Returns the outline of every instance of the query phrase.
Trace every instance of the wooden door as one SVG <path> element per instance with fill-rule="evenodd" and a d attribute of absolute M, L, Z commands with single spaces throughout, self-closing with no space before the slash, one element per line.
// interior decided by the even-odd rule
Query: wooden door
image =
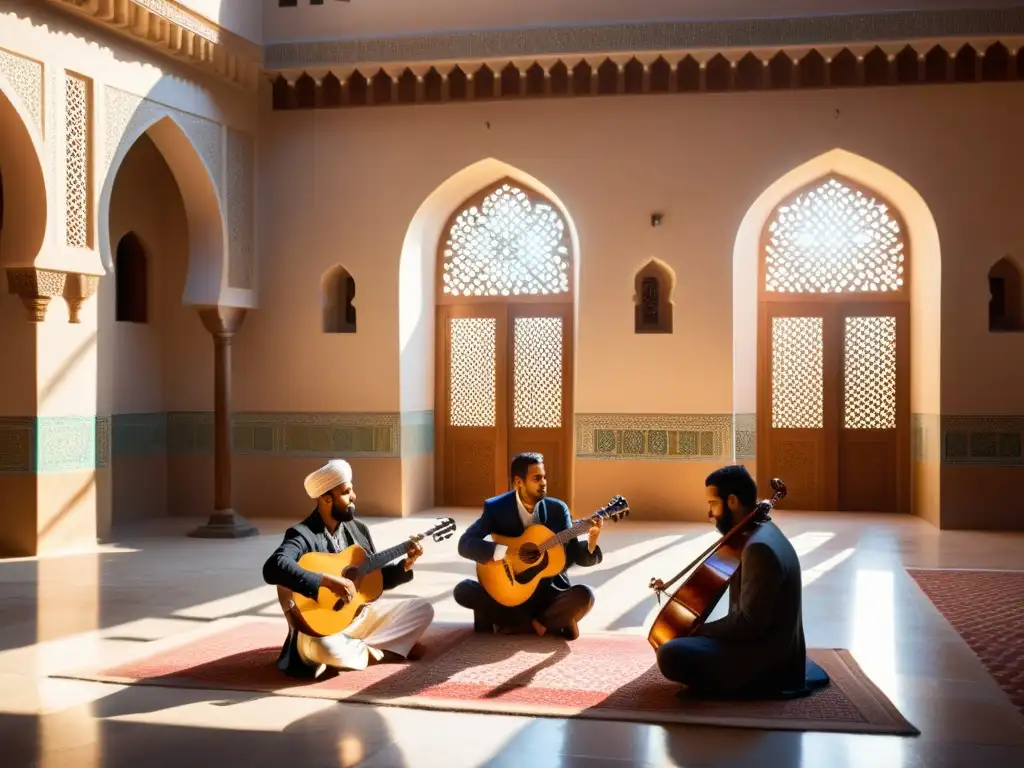
<path fill-rule="evenodd" d="M 530 451 L 543 453 L 549 478 L 548 493 L 571 504 L 572 436 L 572 304 L 519 303 L 442 305 L 438 309 L 437 411 L 437 501 L 438 505 L 479 507 L 485 499 L 510 489 L 509 464 L 515 453 Z"/>
<path fill-rule="evenodd" d="M 484 500 L 502 491 L 502 467 L 507 465 L 507 326 L 505 306 L 447 305 L 438 308 L 438 385 L 435 420 L 438 424 L 436 473 L 440 492 L 438 502 L 441 506 L 478 506 Z"/>
<path fill-rule="evenodd" d="M 784 478 L 789 490 L 783 508 L 812 510 L 903 511 L 909 508 L 909 402 L 908 305 L 903 302 L 801 302 L 763 304 L 761 313 L 759 430 L 765 437 L 758 450 L 759 485 L 766 487 L 772 476 Z"/>
<path fill-rule="evenodd" d="M 518 453 L 530 451 L 543 453 L 548 479 L 548 494 L 571 503 L 572 439 L 571 422 L 573 409 L 571 404 L 572 382 L 572 306 L 565 304 L 546 305 L 529 303 L 508 305 L 509 319 L 507 348 L 509 353 L 508 369 L 511 375 L 508 397 L 508 461 Z"/>

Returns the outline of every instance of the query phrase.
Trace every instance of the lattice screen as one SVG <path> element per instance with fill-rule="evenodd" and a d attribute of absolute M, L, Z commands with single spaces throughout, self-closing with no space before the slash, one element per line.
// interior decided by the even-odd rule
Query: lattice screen
<path fill-rule="evenodd" d="M 505 183 L 486 197 L 479 207 L 473 206 L 460 213 L 451 228 L 443 255 L 443 293 L 454 296 L 493 296 L 548 295 L 568 292 L 570 262 L 567 227 L 558 212 L 548 203 L 532 199 L 522 190 Z"/>
<path fill-rule="evenodd" d="M 513 412 L 515 428 L 559 428 L 562 424 L 562 377 L 563 333 L 562 318 L 558 317 L 515 318 L 514 333 L 514 395 Z"/>
<path fill-rule="evenodd" d="M 449 423 L 451 427 L 494 427 L 496 407 L 496 320 L 492 318 L 454 318 L 450 320 Z"/>
<path fill-rule="evenodd" d="M 905 261 L 904 240 L 898 222 L 890 216 L 886 205 L 831 178 L 812 191 L 797 197 L 793 202 L 778 209 L 776 218 L 769 226 L 769 241 L 766 247 L 766 291 L 780 293 L 852 293 L 897 291 L 902 287 Z"/>
<path fill-rule="evenodd" d="M 897 375 L 896 352 L 896 317 L 869 316 L 865 317 L 847 317 L 845 323 L 844 366 L 844 427 L 852 429 L 894 429 L 896 425 L 896 385 Z"/>
<path fill-rule="evenodd" d="M 87 248 L 91 246 L 90 229 L 89 225 L 91 210 L 89 194 L 90 146 L 90 116 L 89 81 L 70 72 L 65 72 L 65 131 L 66 191 L 66 244 L 71 247 Z"/>
<path fill-rule="evenodd" d="M 772 428 L 784 428 L 823 429 L 823 320 L 819 317 L 774 317 L 772 321 Z"/>

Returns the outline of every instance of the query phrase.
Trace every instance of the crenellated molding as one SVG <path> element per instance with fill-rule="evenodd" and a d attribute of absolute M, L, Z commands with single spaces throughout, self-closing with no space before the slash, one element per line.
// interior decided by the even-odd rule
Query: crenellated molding
<path fill-rule="evenodd" d="M 979 37 L 959 39 L 899 40 L 880 43 L 754 48 L 701 49 L 527 58 L 480 59 L 431 63 L 394 62 L 280 70 L 271 74 L 273 109 L 307 109 L 512 99 L 678 93 L 779 90 L 1015 81 L 1024 79 L 1024 34 L 1010 37 Z"/>
<path fill-rule="evenodd" d="M 199 14 L 171 0 L 47 0 L 52 4 L 89 20 L 212 74 L 234 86 L 254 92 L 258 87 L 263 58 L 263 48 L 217 25 Z"/>

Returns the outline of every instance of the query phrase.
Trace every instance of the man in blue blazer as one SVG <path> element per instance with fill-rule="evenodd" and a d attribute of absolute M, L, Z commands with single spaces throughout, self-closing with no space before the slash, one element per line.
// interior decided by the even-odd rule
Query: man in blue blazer
<path fill-rule="evenodd" d="M 547 496 L 547 484 L 543 455 L 536 453 L 524 453 L 516 456 L 511 463 L 513 490 L 485 501 L 482 514 L 461 536 L 458 549 L 460 556 L 481 563 L 503 559 L 507 547 L 484 539 L 490 534 L 512 537 L 521 535 L 529 525 L 541 524 L 556 534 L 572 526 L 568 507 L 563 501 Z M 539 636 L 551 631 L 573 641 L 579 636 L 578 623 L 594 606 L 594 593 L 584 585 L 572 585 L 564 571 L 551 578 L 542 579 L 533 595 L 520 606 L 506 607 L 494 600 L 475 579 L 466 579 L 455 586 L 454 597 L 458 604 L 474 612 L 474 623 L 476 631 L 505 633 L 536 632 Z M 576 537 L 565 544 L 567 568 L 573 564 L 586 567 L 598 564 L 604 559 L 597 543 L 603 521 L 599 520 L 588 532 L 585 542 Z"/>

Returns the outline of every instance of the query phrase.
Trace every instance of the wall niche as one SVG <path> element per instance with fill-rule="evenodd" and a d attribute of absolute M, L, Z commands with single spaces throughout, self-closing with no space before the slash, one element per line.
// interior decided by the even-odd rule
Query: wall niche
<path fill-rule="evenodd" d="M 354 303 L 356 288 L 354 279 L 343 266 L 338 265 L 327 271 L 322 280 L 322 321 L 324 333 L 355 333 L 357 325 Z"/>
<path fill-rule="evenodd" d="M 671 334 L 673 330 L 673 304 L 671 299 L 674 288 L 675 277 L 668 265 L 657 259 L 652 259 L 636 273 L 634 284 L 634 319 L 635 333 L 654 333 Z"/>
<path fill-rule="evenodd" d="M 114 264 L 115 294 L 115 318 L 116 322 L 148 323 L 148 269 L 147 258 L 144 247 L 134 232 L 129 232 L 120 239 L 116 249 Z"/>
<path fill-rule="evenodd" d="M 995 263 L 988 272 L 989 302 L 989 332 L 1011 332 L 1024 330 L 1022 316 L 1021 271 L 1009 257 L 1004 257 Z"/>

